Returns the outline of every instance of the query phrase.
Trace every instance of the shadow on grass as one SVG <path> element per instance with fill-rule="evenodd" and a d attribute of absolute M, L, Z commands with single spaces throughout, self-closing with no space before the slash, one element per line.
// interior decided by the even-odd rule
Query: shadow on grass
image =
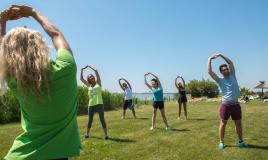
<path fill-rule="evenodd" d="M 171 130 L 169 131 L 174 132 L 172 131 L 176 132 L 180 132 L 191 131 L 188 129 L 183 129 L 171 128 Z M 164 128 L 159 128 L 157 127 L 153 130 L 164 130 Z"/>
<path fill-rule="evenodd" d="M 263 146 L 253 145 L 249 144 L 247 148 L 252 148 L 257 149 L 268 150 L 268 146 Z"/>
<path fill-rule="evenodd" d="M 142 120 L 148 120 L 150 118 L 137 118 L 135 119 Z"/>
<path fill-rule="evenodd" d="M 132 143 L 137 141 L 134 140 L 126 139 L 118 138 L 109 138 L 109 140 L 117 142 L 121 142 Z"/>
<path fill-rule="evenodd" d="M 148 120 L 150 118 L 135 118 L 138 120 Z M 127 118 L 129 117 L 125 118 L 126 119 L 136 119 L 134 118 Z"/>
<path fill-rule="evenodd" d="M 268 150 L 268 146 L 262 146 L 256 145 L 248 144 L 248 146 L 241 149 L 255 149 Z M 226 145 L 226 147 L 235 147 L 239 148 L 239 146 L 235 145 Z"/>
<path fill-rule="evenodd" d="M 179 132 L 190 131 L 189 129 L 180 129 L 172 128 L 171 131 L 175 131 Z"/>
<path fill-rule="evenodd" d="M 200 119 L 202 118 L 192 119 L 191 118 L 186 120 L 193 121 L 203 121 L 208 119 Z"/>
<path fill-rule="evenodd" d="M 121 142 L 126 143 L 133 143 L 137 141 L 129 139 L 117 138 L 109 137 L 109 139 L 107 141 Z M 89 137 L 91 138 L 104 140 L 104 138 L 103 138 L 92 136 L 93 137 Z"/>

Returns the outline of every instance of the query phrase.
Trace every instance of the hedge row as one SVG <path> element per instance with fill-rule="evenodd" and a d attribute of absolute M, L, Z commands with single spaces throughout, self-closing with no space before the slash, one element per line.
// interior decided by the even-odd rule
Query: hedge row
<path fill-rule="evenodd" d="M 19 122 L 20 120 L 21 112 L 20 114 L 20 109 L 18 101 L 9 89 L 6 94 L 4 96 L 0 97 L 0 124 L 14 122 Z M 121 107 L 123 102 L 124 96 L 123 94 L 114 93 L 110 93 L 110 92 L 106 90 L 102 92 L 105 109 L 106 111 L 111 110 L 113 110 Z M 79 101 L 78 104 L 78 114 L 80 115 L 87 114 L 88 98 L 88 88 L 83 86 L 78 86 Z"/>

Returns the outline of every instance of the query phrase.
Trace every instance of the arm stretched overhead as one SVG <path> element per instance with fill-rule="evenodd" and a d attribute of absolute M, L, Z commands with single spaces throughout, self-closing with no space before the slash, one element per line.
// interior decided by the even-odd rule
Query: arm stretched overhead
<path fill-rule="evenodd" d="M 84 69 L 88 68 L 88 66 L 85 66 L 85 67 L 81 69 L 80 79 L 86 86 L 90 86 L 90 84 L 84 79 L 83 74 Z"/>
<path fill-rule="evenodd" d="M 41 25 L 44 30 L 49 36 L 51 38 L 56 50 L 61 49 L 66 49 L 71 51 L 71 49 L 63 34 L 52 22 L 48 20 L 48 18 L 43 15 L 38 11 L 37 10 L 25 5 L 12 5 L 10 9 L 11 9 L 13 13 L 17 13 L 16 14 L 19 18 L 24 17 L 32 17 Z"/>
<path fill-rule="evenodd" d="M 213 55 L 209 57 L 208 62 L 208 73 L 211 77 L 212 79 L 216 81 L 218 78 L 218 76 L 216 75 L 217 74 L 212 71 L 212 65 L 211 64 L 213 59 L 215 59 L 220 55 L 214 54 Z"/>
<path fill-rule="evenodd" d="M 149 74 L 150 73 L 146 73 L 144 76 L 145 85 L 151 90 L 152 90 L 152 86 L 147 82 L 147 77 Z"/>

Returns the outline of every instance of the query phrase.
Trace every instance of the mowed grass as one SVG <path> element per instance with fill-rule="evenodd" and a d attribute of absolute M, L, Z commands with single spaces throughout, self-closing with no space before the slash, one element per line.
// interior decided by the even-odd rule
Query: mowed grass
<path fill-rule="evenodd" d="M 188 104 L 189 120 L 177 120 L 177 105 L 174 101 L 165 103 L 166 107 L 166 112 L 169 124 L 174 130 L 167 132 L 159 111 L 157 117 L 156 129 L 152 131 L 149 130 L 151 123 L 151 117 L 152 107 L 149 105 L 145 106 L 141 106 L 136 110 L 138 119 L 133 119 L 131 112 L 127 110 L 127 119 L 121 120 L 121 110 L 108 112 L 105 113 L 109 133 L 111 140 L 104 140 L 100 122 L 97 115 L 95 114 L 93 126 L 89 139 L 82 141 L 82 147 L 81 156 L 73 159 L 78 160 L 96 159 L 117 160 L 131 160 L 135 159 L 146 160 L 191 160 L 195 159 L 202 160 L 268 160 L 268 103 L 263 103 L 259 101 L 255 101 L 247 104 L 242 104 L 244 136 L 245 141 L 251 145 L 247 148 L 238 148 L 236 144 L 237 140 L 233 123 L 230 119 L 227 126 L 225 141 L 226 148 L 220 151 L 217 147 L 219 141 L 218 136 L 218 109 L 219 103 L 211 102 L 194 102 Z M 5 125 L 0 125 L 0 157 L 4 157 L 11 145 L 15 137 L 22 132 L 19 124 L 9 124 Z M 85 131 L 88 118 L 87 116 L 80 116 L 78 119 L 80 129 L 81 139 Z"/>

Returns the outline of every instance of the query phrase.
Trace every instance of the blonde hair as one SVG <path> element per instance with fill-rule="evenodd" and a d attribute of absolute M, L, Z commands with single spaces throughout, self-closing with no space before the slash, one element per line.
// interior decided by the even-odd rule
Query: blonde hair
<path fill-rule="evenodd" d="M 33 92 L 36 96 L 40 97 L 42 93 L 42 90 L 44 87 L 48 89 L 48 75 L 50 63 L 49 48 L 42 37 L 40 33 L 31 29 L 26 28 L 22 27 L 18 27 L 11 30 L 6 34 L 2 40 L 0 51 L 0 87 L 4 88 L 7 81 L 14 78 L 19 89 L 23 90 L 23 94 L 27 94 Z"/>

